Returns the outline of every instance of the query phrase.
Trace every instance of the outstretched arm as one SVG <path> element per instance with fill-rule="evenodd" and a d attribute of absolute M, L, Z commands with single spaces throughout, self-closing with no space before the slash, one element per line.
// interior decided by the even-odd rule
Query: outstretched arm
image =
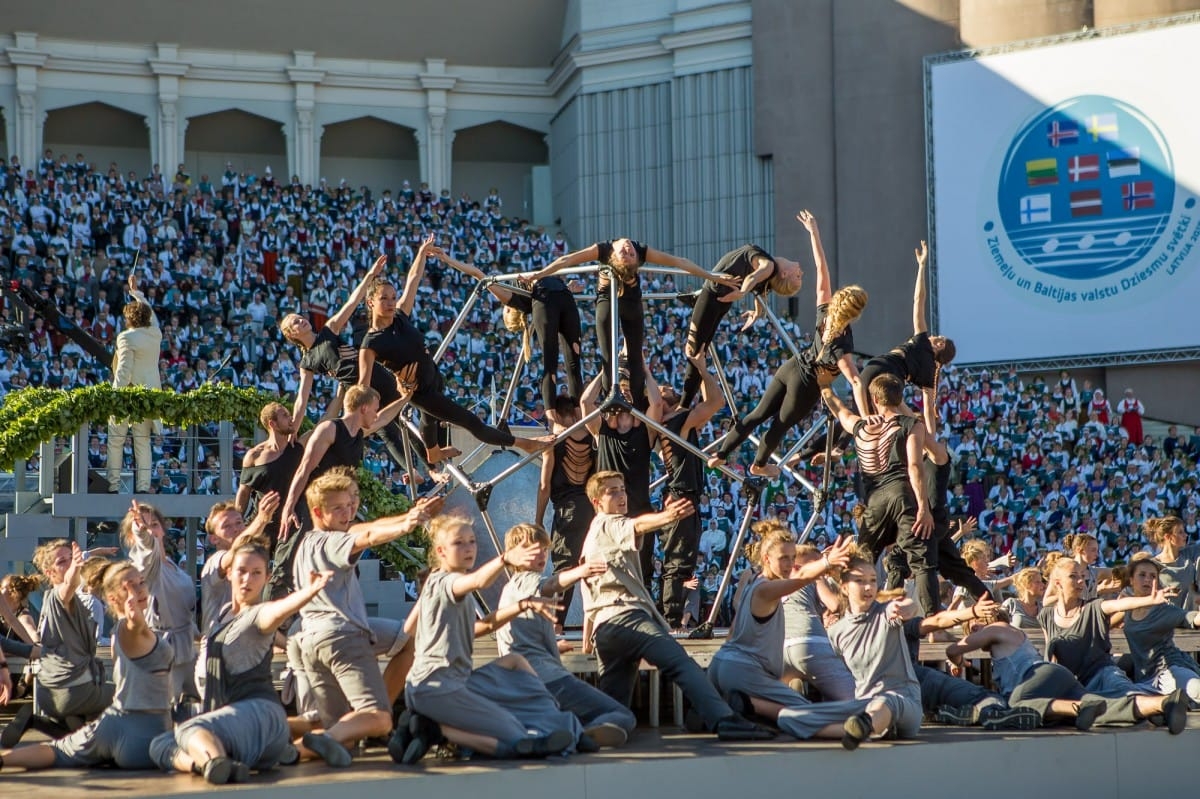
<path fill-rule="evenodd" d="M 676 497 L 665 505 L 661 511 L 642 514 L 632 519 L 635 535 L 640 535 L 661 528 L 695 513 L 695 507 L 690 500 L 685 497 Z"/>
<path fill-rule="evenodd" d="M 280 599 L 264 603 L 257 617 L 255 627 L 262 633 L 269 633 L 278 629 L 282 623 L 297 613 L 314 598 L 326 586 L 333 575 L 333 571 L 313 571 L 307 586 Z"/>
<path fill-rule="evenodd" d="M 684 438 L 691 430 L 701 428 L 718 412 L 725 407 L 726 401 L 715 375 L 706 368 L 705 358 L 707 353 L 703 350 L 698 354 L 687 359 L 698 369 L 702 379 L 700 392 L 701 402 L 690 411 L 682 430 Z"/>
<path fill-rule="evenodd" d="M 832 297 L 832 291 L 830 275 L 817 221 L 814 215 L 806 209 L 796 217 L 810 234 L 811 245 L 816 271 L 816 305 L 828 304 Z"/>
<path fill-rule="evenodd" d="M 556 259 L 546 266 L 528 275 L 532 281 L 547 277 L 567 268 L 599 260 L 599 250 L 598 245 L 594 244 L 588 247 L 563 255 Z"/>
<path fill-rule="evenodd" d="M 449 255 L 439 247 L 434 247 L 430 249 L 431 254 L 454 269 L 477 280 L 484 280 L 487 276 L 482 270 L 472 264 L 468 264 Z M 506 285 L 491 283 L 486 287 L 490 293 L 503 303 L 507 303 L 514 293 Z"/>
<path fill-rule="evenodd" d="M 914 294 L 913 319 L 914 335 L 928 332 L 926 285 L 927 275 L 928 250 L 926 241 L 922 240 L 919 247 L 914 251 L 918 267 Z"/>
<path fill-rule="evenodd" d="M 472 593 L 489 587 L 500 575 L 506 567 L 525 569 L 531 568 L 541 553 L 541 546 L 535 542 L 509 549 L 497 557 L 489 561 L 474 571 L 457 577 L 453 582 L 452 591 L 456 599 L 461 599 Z"/>
<path fill-rule="evenodd" d="M 598 402 L 599 396 L 602 389 L 601 375 L 597 374 L 586 387 L 580 399 L 581 411 L 586 418 L 599 408 Z M 599 436 L 602 421 L 598 415 L 586 422 L 585 427 L 595 438 Z"/>
<path fill-rule="evenodd" d="M 561 593 L 574 584 L 586 578 L 602 575 L 608 568 L 606 563 L 601 561 L 586 561 L 578 566 L 558 572 L 543 581 L 540 588 L 541 593 L 545 595 L 551 595 Z"/>
<path fill-rule="evenodd" d="M 861 418 L 844 406 L 832 390 L 831 385 L 835 374 L 818 368 L 817 375 L 821 397 L 830 411 L 845 430 L 851 431 Z"/>
<path fill-rule="evenodd" d="M 295 508 L 307 485 L 310 475 L 335 440 L 336 432 L 331 421 L 318 426 L 307 443 L 300 463 L 290 485 L 288 494 L 281 510 L 280 532 L 279 541 L 285 541 L 294 523 L 298 525 L 298 520 L 295 516 Z"/>
<path fill-rule="evenodd" d="M 649 262 L 680 269 L 702 280 L 711 280 L 718 284 L 729 286 L 736 289 L 740 286 L 741 281 L 736 277 L 720 273 L 706 271 L 689 259 L 678 256 L 652 248 L 647 248 L 645 260 Z"/>
<path fill-rule="evenodd" d="M 365 297 L 368 288 L 371 282 L 382 273 L 387 261 L 387 255 L 380 255 L 368 270 L 363 278 L 351 293 L 346 302 L 336 313 L 327 320 L 326 325 L 335 335 L 340 335 L 352 316 L 355 310 Z"/>
<path fill-rule="evenodd" d="M 423 242 L 415 256 L 408 273 L 403 291 L 397 304 L 398 309 L 407 315 L 411 315 L 415 302 L 418 288 L 423 278 L 425 263 L 430 250 L 434 245 L 434 237 L 431 233 Z"/>

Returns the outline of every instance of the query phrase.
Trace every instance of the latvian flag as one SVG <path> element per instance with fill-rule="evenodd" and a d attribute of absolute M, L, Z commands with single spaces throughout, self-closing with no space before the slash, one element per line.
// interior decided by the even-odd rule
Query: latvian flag
<path fill-rule="evenodd" d="M 1053 185 L 1058 183 L 1057 168 L 1057 161 L 1053 158 L 1046 158 L 1026 161 L 1027 181 L 1029 186 Z"/>
<path fill-rule="evenodd" d="M 1107 152 L 1107 159 L 1108 170 L 1110 178 L 1126 178 L 1140 175 L 1140 147 L 1131 147 Z"/>
<path fill-rule="evenodd" d="M 1154 196 L 1153 183 L 1149 181 L 1140 181 L 1126 184 L 1122 186 L 1122 195 L 1124 207 L 1127 210 L 1154 208 Z"/>
<path fill-rule="evenodd" d="M 1102 214 L 1101 190 L 1095 189 L 1070 192 L 1070 207 L 1072 217 L 1090 216 Z"/>
<path fill-rule="evenodd" d="M 1100 175 L 1099 155 L 1095 154 L 1075 156 L 1068 159 L 1068 172 L 1071 182 L 1078 182 L 1086 180 L 1098 179 Z"/>
<path fill-rule="evenodd" d="M 1077 143 L 1079 139 L 1079 127 L 1077 122 L 1070 120 L 1055 120 L 1047 124 L 1047 136 L 1049 145 L 1056 148 L 1064 144 L 1070 144 Z"/>

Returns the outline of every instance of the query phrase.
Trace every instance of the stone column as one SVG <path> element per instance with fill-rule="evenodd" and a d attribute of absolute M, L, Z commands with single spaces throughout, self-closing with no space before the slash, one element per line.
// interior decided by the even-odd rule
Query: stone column
<path fill-rule="evenodd" d="M 6 54 L 16 73 L 15 92 L 17 106 L 13 127 L 13 139 L 10 143 L 10 151 L 19 156 L 23 169 L 35 169 L 42 149 L 42 125 L 44 117 L 38 113 L 39 102 L 38 93 L 38 71 L 47 61 L 47 54 L 37 50 L 37 33 L 17 31 L 14 35 L 16 44 L 6 49 Z"/>
<path fill-rule="evenodd" d="M 420 152 L 422 180 L 428 183 L 435 196 L 439 194 L 442 188 L 449 188 L 451 153 L 449 148 L 454 136 L 445 134 L 445 121 L 448 109 L 448 95 L 456 83 L 456 78 L 445 73 L 445 59 L 428 58 L 426 62 L 426 70 L 418 76 L 426 95 L 427 115 L 425 136 L 417 136 Z"/>
<path fill-rule="evenodd" d="M 163 174 L 172 179 L 179 164 L 183 161 L 184 145 L 178 117 L 178 107 L 180 78 L 188 71 L 189 65 L 178 61 L 178 45 L 158 43 L 156 57 L 148 61 L 151 71 L 157 78 L 158 105 L 155 124 L 151 126 L 151 159 L 159 164 Z M 182 126 L 186 130 L 186 120 Z"/>
<path fill-rule="evenodd" d="M 285 125 L 285 134 L 288 144 L 288 160 L 290 172 L 299 176 L 302 183 L 316 185 L 319 181 L 319 146 L 320 132 L 315 122 L 315 87 L 324 77 L 324 71 L 315 68 L 315 54 L 310 51 L 293 51 L 294 62 L 287 70 L 294 87 L 295 114 L 293 135 L 289 135 Z"/>

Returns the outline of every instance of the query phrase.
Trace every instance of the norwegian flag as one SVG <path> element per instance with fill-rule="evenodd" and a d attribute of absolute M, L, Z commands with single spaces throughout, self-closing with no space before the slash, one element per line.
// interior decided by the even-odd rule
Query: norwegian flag
<path fill-rule="evenodd" d="M 1138 181 L 1123 185 L 1121 190 L 1124 208 L 1128 210 L 1154 208 L 1154 190 L 1152 181 Z"/>

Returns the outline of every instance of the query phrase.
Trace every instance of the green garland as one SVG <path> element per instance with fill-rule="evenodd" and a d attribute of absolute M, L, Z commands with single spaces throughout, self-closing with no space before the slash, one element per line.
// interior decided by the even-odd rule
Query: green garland
<path fill-rule="evenodd" d="M 108 418 L 160 419 L 168 425 L 187 427 L 218 420 L 232 421 L 243 436 L 251 436 L 260 411 L 267 403 L 284 399 L 277 395 L 250 388 L 237 388 L 223 384 L 207 384 L 186 393 L 142 387 L 117 388 L 103 384 L 70 390 L 32 387 L 8 394 L 0 410 L 0 469 L 11 470 L 16 461 L 34 456 L 42 442 L 73 435 L 86 423 L 107 423 Z M 361 515 L 366 521 L 401 514 L 411 505 L 407 497 L 395 495 L 367 469 L 359 469 Z M 399 571 L 411 576 L 423 568 L 428 539 L 424 531 L 419 529 L 403 543 L 394 542 L 377 550 L 378 555 Z"/>

